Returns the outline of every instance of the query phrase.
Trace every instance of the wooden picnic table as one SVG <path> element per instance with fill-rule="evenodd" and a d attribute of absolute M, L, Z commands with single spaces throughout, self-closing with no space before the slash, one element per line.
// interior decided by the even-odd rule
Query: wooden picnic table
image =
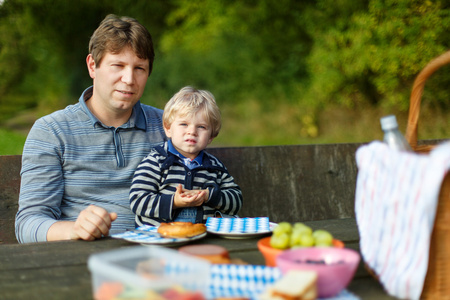
<path fill-rule="evenodd" d="M 139 245 L 122 240 L 110 238 L 105 238 L 91 242 L 79 241 L 68 241 L 24 244 L 10 244 L 0 245 L 0 299 L 62 299 L 66 300 L 77 299 L 92 299 L 92 290 L 91 275 L 88 269 L 87 262 L 88 258 L 92 254 L 125 247 L 131 247 Z M 223 246 L 227 248 L 232 258 L 237 258 L 254 265 L 264 265 L 264 258 L 257 248 L 257 242 L 260 238 L 240 239 L 228 239 L 209 234 L 205 238 L 194 242 L 196 244 L 213 244 Z M 347 289 L 362 299 L 396 299 L 387 295 L 377 281 L 368 275 L 361 265 L 353 280 Z M 339 226 L 330 226 L 335 228 L 333 234 L 339 236 L 340 232 L 346 232 L 345 226 L 350 226 L 353 220 L 348 220 L 346 225 L 342 221 Z M 348 248 L 358 249 L 358 244 L 341 236 Z M 313 224 L 314 227 L 322 224 Z"/>

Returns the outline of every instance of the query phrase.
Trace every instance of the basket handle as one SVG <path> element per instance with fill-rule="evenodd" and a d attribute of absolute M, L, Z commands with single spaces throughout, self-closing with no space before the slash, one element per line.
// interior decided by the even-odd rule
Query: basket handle
<path fill-rule="evenodd" d="M 417 145 L 418 127 L 418 122 L 420 111 L 421 98 L 422 96 L 426 80 L 438 69 L 442 66 L 450 63 L 450 51 L 448 51 L 443 54 L 435 58 L 428 63 L 417 76 L 414 82 L 410 98 L 410 107 L 409 111 L 407 127 L 405 137 L 408 142 L 411 146 L 416 152 L 428 152 L 435 146 L 429 145 L 423 145 L 419 146 Z"/>

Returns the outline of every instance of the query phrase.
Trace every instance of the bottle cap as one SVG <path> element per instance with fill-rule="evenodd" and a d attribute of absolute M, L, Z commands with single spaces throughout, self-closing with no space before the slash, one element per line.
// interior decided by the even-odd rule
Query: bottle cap
<path fill-rule="evenodd" d="M 395 115 L 387 115 L 389 116 L 382 117 L 380 120 L 382 130 L 388 130 L 396 128 L 398 128 L 398 124 Z"/>

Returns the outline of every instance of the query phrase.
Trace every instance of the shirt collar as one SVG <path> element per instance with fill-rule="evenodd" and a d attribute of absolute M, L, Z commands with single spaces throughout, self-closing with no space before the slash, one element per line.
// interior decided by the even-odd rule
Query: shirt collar
<path fill-rule="evenodd" d="M 169 139 L 168 142 L 168 151 L 173 154 L 179 157 L 183 160 L 188 159 L 177 150 L 176 149 L 173 145 L 171 139 Z M 199 166 L 202 165 L 203 161 L 203 158 L 204 152 L 202 149 L 195 159 L 191 160 L 191 162 L 196 162 Z"/>
<path fill-rule="evenodd" d="M 137 128 L 146 131 L 146 123 L 147 125 L 146 117 L 142 108 L 139 100 L 133 108 L 132 114 L 129 119 L 128 122 L 120 127 L 131 128 L 135 127 Z M 98 124 L 104 127 L 109 127 L 102 124 L 100 120 L 89 110 L 85 102 L 92 97 L 93 91 L 93 85 L 85 89 L 79 99 L 79 103 L 80 103 L 83 109 L 90 119 L 94 128 Z"/>

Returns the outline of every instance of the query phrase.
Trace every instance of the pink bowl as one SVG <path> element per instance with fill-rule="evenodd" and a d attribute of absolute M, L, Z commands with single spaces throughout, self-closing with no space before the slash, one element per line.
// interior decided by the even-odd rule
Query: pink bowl
<path fill-rule="evenodd" d="M 284 251 L 276 257 L 276 264 L 284 275 L 290 270 L 315 270 L 318 274 L 318 282 L 317 284 L 319 297 L 330 297 L 337 294 L 349 284 L 355 273 L 360 260 L 360 256 L 358 252 L 354 250 L 346 248 L 335 248 L 331 247 L 325 248 L 302 248 Z"/>
<path fill-rule="evenodd" d="M 257 242 L 257 246 L 264 258 L 267 266 L 271 267 L 275 267 L 276 265 L 276 257 L 282 252 L 286 250 L 284 250 L 276 249 L 271 247 L 270 244 L 270 240 L 271 236 L 261 239 Z M 344 244 L 341 240 L 333 239 L 333 247 L 344 248 Z"/>

